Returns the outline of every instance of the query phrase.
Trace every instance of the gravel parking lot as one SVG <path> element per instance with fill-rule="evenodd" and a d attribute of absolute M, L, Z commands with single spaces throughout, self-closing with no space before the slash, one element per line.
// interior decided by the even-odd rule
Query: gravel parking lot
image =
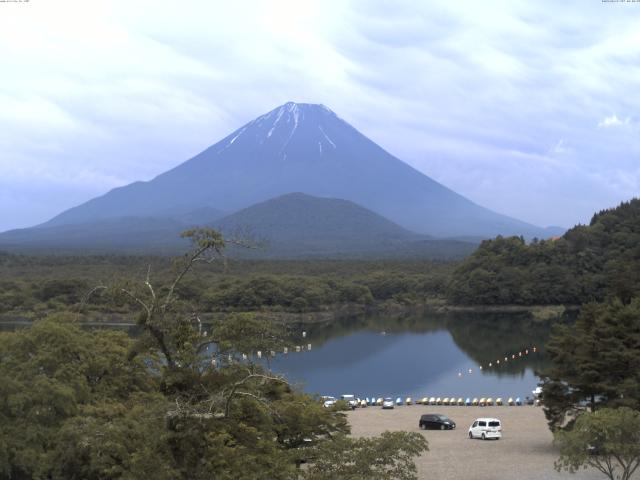
<path fill-rule="evenodd" d="M 574 474 L 555 472 L 553 464 L 558 455 L 552 445 L 552 435 L 548 429 L 542 408 L 530 406 L 510 407 L 458 407 L 413 405 L 396 407 L 392 410 L 383 410 L 379 407 L 367 407 L 350 412 L 348 416 L 353 436 L 373 436 L 388 430 L 401 430 L 423 432 L 429 443 L 429 450 L 416 461 L 420 479 L 456 480 L 460 479 L 481 480 L 542 480 L 570 479 L 577 480 L 602 479 L 603 475 L 594 470 L 587 470 Z M 503 438 L 499 440 L 469 440 L 468 428 L 477 417 L 495 417 L 501 420 L 503 427 Z M 418 428 L 419 417 L 425 413 L 439 413 L 449 416 L 458 427 L 451 431 L 423 431 Z"/>

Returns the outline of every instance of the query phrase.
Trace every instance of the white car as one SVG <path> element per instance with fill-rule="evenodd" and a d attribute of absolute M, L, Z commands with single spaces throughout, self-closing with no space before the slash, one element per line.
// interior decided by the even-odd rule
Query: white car
<path fill-rule="evenodd" d="M 478 418 L 473 423 L 469 429 L 468 434 L 470 439 L 476 438 L 480 438 L 484 440 L 489 439 L 500 439 L 502 436 L 502 429 L 501 420 L 494 418 Z"/>
<path fill-rule="evenodd" d="M 385 409 L 394 409 L 395 405 L 394 400 L 390 397 L 385 397 L 382 403 L 382 408 Z"/>
<path fill-rule="evenodd" d="M 329 408 L 334 406 L 336 402 L 336 398 L 331 396 L 322 396 L 321 399 L 323 401 L 323 405 L 325 408 Z"/>
<path fill-rule="evenodd" d="M 341 400 L 345 401 L 347 404 L 347 406 L 353 410 L 359 406 L 359 399 L 356 398 L 355 395 L 351 394 L 343 394 L 345 395 L 341 395 Z"/>

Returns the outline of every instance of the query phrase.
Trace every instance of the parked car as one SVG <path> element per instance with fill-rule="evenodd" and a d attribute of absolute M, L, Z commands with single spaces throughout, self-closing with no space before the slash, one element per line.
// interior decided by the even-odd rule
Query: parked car
<path fill-rule="evenodd" d="M 325 408 L 329 408 L 334 406 L 336 402 L 336 398 L 332 396 L 322 396 L 321 399 L 323 401 L 323 405 Z"/>
<path fill-rule="evenodd" d="M 494 418 L 478 418 L 473 423 L 469 429 L 468 434 L 470 439 L 476 438 L 480 438 L 484 440 L 494 438 L 499 440 L 502 436 L 502 429 L 501 420 Z"/>
<path fill-rule="evenodd" d="M 341 395 L 341 400 L 342 400 L 347 403 L 347 406 L 353 410 L 359 406 L 359 399 L 356 398 L 355 395 L 351 394 L 343 394 L 345 395 Z"/>
<path fill-rule="evenodd" d="M 395 404 L 393 399 L 390 397 L 385 397 L 382 403 L 382 408 L 385 409 L 394 409 Z"/>
<path fill-rule="evenodd" d="M 457 425 L 453 421 L 446 416 L 441 414 L 425 414 L 420 417 L 419 424 L 420 429 L 434 429 L 438 430 L 455 429 Z"/>

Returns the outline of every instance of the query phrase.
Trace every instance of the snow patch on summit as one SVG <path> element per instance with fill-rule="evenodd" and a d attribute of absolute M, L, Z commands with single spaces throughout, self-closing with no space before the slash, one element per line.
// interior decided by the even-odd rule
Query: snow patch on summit
<path fill-rule="evenodd" d="M 274 122 L 271 128 L 267 134 L 267 138 L 270 138 L 274 131 L 277 125 L 283 114 L 284 113 L 283 108 L 278 109 L 278 113 Z"/>

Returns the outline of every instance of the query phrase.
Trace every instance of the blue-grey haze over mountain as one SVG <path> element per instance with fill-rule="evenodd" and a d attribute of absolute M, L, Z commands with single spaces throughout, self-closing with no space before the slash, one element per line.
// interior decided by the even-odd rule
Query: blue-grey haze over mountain
<path fill-rule="evenodd" d="M 637 59 L 640 52 L 640 4 L 573 1 L 397 2 L 353 1 L 189 2 L 138 1 L 88 2 L 62 0 L 54 2 L 0 3 L 0 58 L 3 66 L 0 93 L 0 231 L 42 223 L 62 211 L 134 181 L 147 181 L 174 167 L 262 112 L 289 101 L 326 104 L 378 145 L 442 185 L 491 210 L 538 225 L 570 225 L 588 221 L 593 212 L 637 195 L 640 190 L 640 131 Z"/>
<path fill-rule="evenodd" d="M 414 232 L 441 237 L 472 236 L 490 237 L 500 234 L 546 237 L 558 232 L 547 233 L 541 228 L 497 214 L 475 204 L 417 171 L 385 151 L 325 106 L 288 102 L 246 124 L 191 159 L 147 182 L 137 182 L 113 190 L 102 196 L 66 211 L 46 223 L 43 227 L 85 223 L 121 217 L 168 217 L 177 212 L 189 212 L 200 209 L 215 208 L 230 213 L 276 197 L 298 191 L 313 196 L 348 200 L 365 207 Z"/>

